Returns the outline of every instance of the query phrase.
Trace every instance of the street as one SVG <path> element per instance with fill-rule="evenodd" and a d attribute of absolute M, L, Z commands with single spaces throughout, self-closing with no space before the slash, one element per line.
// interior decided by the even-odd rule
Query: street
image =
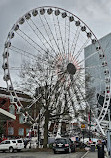
<path fill-rule="evenodd" d="M 7 152 L 5 153 L 0 152 L 0 158 L 80 158 L 86 153 L 82 152 L 78 152 L 65 154 L 60 153 L 62 154 L 55 154 L 52 152 L 26 152 L 22 151 L 24 152 L 18 152 L 20 153 L 17 152 L 11 153 Z"/>

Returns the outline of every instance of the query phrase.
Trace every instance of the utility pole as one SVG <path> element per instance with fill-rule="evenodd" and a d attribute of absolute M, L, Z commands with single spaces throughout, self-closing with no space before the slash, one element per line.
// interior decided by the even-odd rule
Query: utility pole
<path fill-rule="evenodd" d="M 38 125 L 38 148 L 40 145 L 40 112 L 39 110 L 39 114 Z"/>
<path fill-rule="evenodd" d="M 89 141 L 91 137 L 91 109 L 90 107 L 89 116 Z"/>

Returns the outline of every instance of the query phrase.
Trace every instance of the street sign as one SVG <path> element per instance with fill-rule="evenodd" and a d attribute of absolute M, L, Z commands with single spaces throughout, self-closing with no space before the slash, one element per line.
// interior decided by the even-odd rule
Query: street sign
<path fill-rule="evenodd" d="M 81 127 L 82 129 L 85 128 L 85 124 L 81 124 Z"/>

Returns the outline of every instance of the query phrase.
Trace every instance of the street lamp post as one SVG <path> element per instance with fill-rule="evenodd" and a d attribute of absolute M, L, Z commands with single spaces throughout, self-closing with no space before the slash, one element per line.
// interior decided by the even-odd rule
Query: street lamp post
<path fill-rule="evenodd" d="M 38 125 L 38 148 L 40 145 L 40 112 L 39 110 L 39 114 Z"/>
<path fill-rule="evenodd" d="M 91 109 L 90 107 L 89 118 L 89 141 L 91 137 Z"/>

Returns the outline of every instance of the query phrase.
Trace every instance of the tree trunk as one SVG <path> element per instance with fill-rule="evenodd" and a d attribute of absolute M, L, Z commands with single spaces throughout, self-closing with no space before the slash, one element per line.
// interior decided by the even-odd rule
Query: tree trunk
<path fill-rule="evenodd" d="M 48 123 L 49 121 L 48 110 L 45 112 L 45 118 L 44 131 L 44 135 L 43 148 L 47 148 L 48 140 Z"/>

